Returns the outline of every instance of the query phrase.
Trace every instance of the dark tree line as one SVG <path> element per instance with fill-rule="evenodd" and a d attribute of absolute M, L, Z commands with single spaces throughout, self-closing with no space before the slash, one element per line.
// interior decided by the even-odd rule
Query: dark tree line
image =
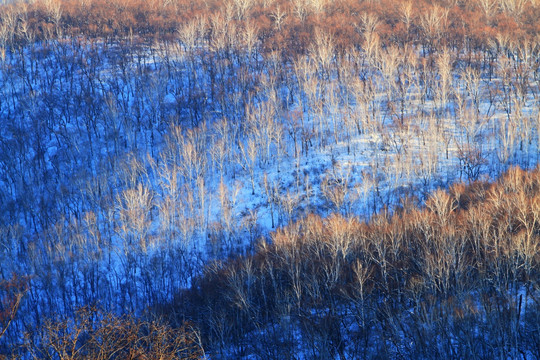
<path fill-rule="evenodd" d="M 275 232 L 270 241 L 261 243 L 254 254 L 210 265 L 194 283 L 192 289 L 183 293 L 163 313 L 170 314 L 170 309 L 185 309 L 199 326 L 209 353 L 218 358 L 239 357 L 251 355 L 264 359 L 293 358 L 300 352 L 310 358 L 420 358 L 424 359 L 455 358 L 539 358 L 539 315 L 540 185 L 539 170 L 528 172 L 514 167 L 495 183 L 475 182 L 469 185 L 456 184 L 447 191 L 439 190 L 431 195 L 424 208 L 417 208 L 406 201 L 394 215 L 382 213 L 368 222 L 336 215 L 323 219 L 317 216 L 310 216 Z"/>

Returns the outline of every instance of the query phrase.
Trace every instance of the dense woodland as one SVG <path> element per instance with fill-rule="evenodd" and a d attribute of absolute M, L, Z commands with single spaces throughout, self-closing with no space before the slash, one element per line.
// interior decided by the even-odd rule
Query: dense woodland
<path fill-rule="evenodd" d="M 0 1 L 0 358 L 45 359 L 204 358 L 319 359 L 403 358 L 540 359 L 540 55 L 540 2 L 536 0 L 340 0 L 76 0 Z"/>

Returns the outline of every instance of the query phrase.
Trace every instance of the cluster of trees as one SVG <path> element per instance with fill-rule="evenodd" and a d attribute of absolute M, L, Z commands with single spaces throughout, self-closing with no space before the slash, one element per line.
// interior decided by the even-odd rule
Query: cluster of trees
<path fill-rule="evenodd" d="M 9 301 L 17 299 L 18 316 L 12 320 L 2 302 L 1 344 L 16 345 L 28 329 L 55 313 L 74 318 L 77 309 L 97 304 L 112 313 L 141 313 L 146 309 L 189 299 L 180 290 L 190 287 L 208 261 L 253 251 L 260 236 L 312 213 L 329 218 L 324 221 L 311 216 L 297 224 L 333 221 L 335 226 L 353 214 L 366 218 L 399 208 L 404 195 L 415 206 L 437 187 L 501 174 L 510 166 L 535 167 L 540 151 L 539 3 L 531 0 L 424 1 L 407 2 L 371 1 L 160 1 L 47 0 L 0 5 L 0 116 L 0 179 L 0 279 L 29 279 L 27 285 L 10 285 Z M 224 340 L 233 339 L 240 354 L 246 316 L 242 307 L 235 320 L 213 312 L 215 325 L 201 323 L 214 349 L 219 338 L 224 357 L 229 349 Z M 303 279 L 315 269 L 299 267 L 295 270 Z M 406 252 L 399 242 L 396 255 L 384 267 Z M 285 230 L 303 232 L 307 225 L 293 225 Z M 294 291 L 316 291 L 307 282 Z M 259 319 L 250 326 L 265 327 L 267 323 Z M 292 330 L 289 334 L 294 345 L 298 334 Z M 287 299 L 267 311 L 289 304 Z M 384 273 L 390 287 L 393 274 Z M 320 244 L 296 255 L 319 249 Z"/>
<path fill-rule="evenodd" d="M 213 357 L 220 358 L 251 356 L 264 359 L 293 358 L 300 353 L 309 358 L 331 359 L 398 358 L 434 359 L 446 358 L 536 358 L 540 356 L 540 169 L 529 172 L 513 167 L 496 183 L 476 182 L 469 185 L 455 184 L 448 191 L 438 190 L 430 196 L 424 208 L 417 208 L 405 200 L 402 208 L 393 215 L 384 212 L 365 223 L 356 218 L 335 215 L 325 218 L 309 216 L 273 233 L 271 241 L 261 243 L 253 254 L 213 264 L 194 283 L 192 288 L 171 305 L 175 309 L 182 308 L 194 318 Z"/>
<path fill-rule="evenodd" d="M 185 170 L 181 177 L 193 186 L 215 184 L 227 173 L 244 172 L 252 190 L 285 187 L 270 176 L 265 186 L 263 172 L 280 172 L 284 162 L 296 166 L 294 183 L 298 194 L 313 150 L 324 152 L 337 162 L 360 163 L 369 158 L 369 164 L 344 171 L 364 171 L 366 186 L 379 194 L 380 182 L 397 190 L 421 179 L 428 191 L 430 183 L 451 181 L 456 170 L 463 178 L 477 179 L 481 174 L 497 175 L 512 163 L 528 167 L 536 163 L 538 151 L 538 43 L 536 38 L 518 38 L 501 32 L 482 50 L 445 47 L 422 53 L 413 41 L 393 44 L 384 40 L 384 21 L 371 13 L 364 13 L 359 32 L 363 40 L 343 48 L 334 30 L 316 27 L 307 49 L 308 57 L 265 50 L 263 32 L 252 21 L 232 22 L 225 8 L 211 17 L 199 17 L 179 25 L 175 40 L 144 45 L 135 39 L 112 42 L 78 37 L 45 41 L 16 48 L 6 34 L 7 57 L 2 61 L 0 114 L 11 121 L 2 124 L 2 152 L 4 219 L 3 224 L 13 224 L 24 218 L 25 226 L 37 231 L 57 222 L 60 215 L 81 217 L 87 207 L 78 189 L 86 188 L 86 179 L 96 173 L 113 175 L 125 153 L 133 152 L 149 171 L 146 152 L 158 163 L 165 133 L 194 131 L 205 134 L 192 152 L 171 160 Z M 398 198 L 382 196 L 370 202 L 380 209 Z M 100 194 L 115 192 L 122 184 L 99 184 Z M 265 191 L 268 204 L 282 204 L 271 191 Z M 311 181 L 318 182 L 318 174 L 311 174 Z M 343 156 L 342 145 L 352 157 Z M 183 128 L 169 131 L 172 124 Z M 196 174 L 185 167 L 197 167 Z"/>
<path fill-rule="evenodd" d="M 213 13 L 221 13 L 233 24 L 251 23 L 259 29 L 264 47 L 268 51 L 285 49 L 296 54 L 307 51 L 315 35 L 314 28 L 321 27 L 334 34 L 339 48 L 344 49 L 363 40 L 362 31 L 373 24 L 373 17 L 379 20 L 379 34 L 383 40 L 401 44 L 414 42 L 430 49 L 446 46 L 460 48 L 485 47 L 500 33 L 515 39 L 534 38 L 539 30 L 537 20 L 540 15 L 537 0 L 478 0 L 470 1 L 448 0 L 399 2 L 394 0 L 339 1 L 317 0 L 232 0 L 226 1 L 212 0 L 201 2 L 186 0 L 154 0 L 150 1 L 134 0 L 80 0 L 75 2 L 67 0 L 33 0 L 1 5 L 4 15 L 2 19 L 4 38 L 17 42 L 23 42 L 67 36 L 74 37 L 81 35 L 105 38 L 139 35 L 148 38 L 170 38 L 181 24 L 190 19 L 207 16 Z"/>
<path fill-rule="evenodd" d="M 199 333 L 188 323 L 173 328 L 159 319 L 145 320 L 129 315 L 119 316 L 102 311 L 94 307 L 81 307 L 71 316 L 58 316 L 53 319 L 44 319 L 25 335 L 24 342 L 7 350 L 11 359 L 25 358 L 32 359 L 55 359 L 66 360 L 79 359 L 98 360 L 115 358 L 124 359 L 158 359 L 169 360 L 178 359 L 191 360 L 204 358 L 204 350 L 201 345 Z M 1 359 L 9 359 L 4 355 L 0 355 Z"/>

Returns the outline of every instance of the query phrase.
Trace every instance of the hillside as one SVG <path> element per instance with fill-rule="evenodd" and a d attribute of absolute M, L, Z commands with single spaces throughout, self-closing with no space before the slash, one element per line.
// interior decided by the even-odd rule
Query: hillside
<path fill-rule="evenodd" d="M 172 345 L 162 348 L 164 358 L 178 357 L 347 358 L 443 358 L 538 358 L 538 279 L 537 169 L 540 151 L 540 4 L 534 0 L 415 1 L 271 0 L 192 1 L 188 0 L 41 0 L 0 4 L 0 354 L 30 358 L 67 358 L 80 346 L 93 358 L 112 327 L 125 328 L 125 337 L 111 338 L 110 348 L 129 349 L 130 338 L 140 353 L 149 352 L 155 342 Z M 63 335 L 79 344 L 62 356 L 53 343 L 71 344 Z M 166 337 L 144 337 L 153 331 Z M 78 327 L 83 337 L 72 335 Z"/>

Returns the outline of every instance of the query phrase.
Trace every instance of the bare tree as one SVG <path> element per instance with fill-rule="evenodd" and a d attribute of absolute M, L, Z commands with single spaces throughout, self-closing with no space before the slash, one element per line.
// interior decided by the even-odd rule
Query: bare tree
<path fill-rule="evenodd" d="M 25 277 L 20 277 L 15 274 L 13 274 L 11 278 L 7 280 L 2 280 L 0 283 L 0 339 L 5 335 L 13 321 L 15 320 L 17 313 L 21 305 L 21 301 L 29 289 L 29 278 Z"/>

